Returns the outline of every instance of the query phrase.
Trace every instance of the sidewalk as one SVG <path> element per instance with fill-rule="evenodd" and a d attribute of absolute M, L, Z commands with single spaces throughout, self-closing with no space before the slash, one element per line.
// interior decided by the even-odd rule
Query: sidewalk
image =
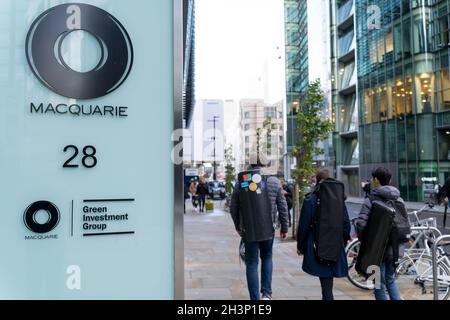
<path fill-rule="evenodd" d="M 239 238 L 235 231 L 231 218 L 229 214 L 217 209 L 220 203 L 216 202 L 216 211 L 212 213 L 195 213 L 188 204 L 184 222 L 185 242 L 185 299 L 190 300 L 248 300 L 245 272 L 245 265 L 240 263 L 238 255 Z M 296 244 L 293 240 L 282 242 L 278 238 L 274 245 L 273 299 L 286 300 L 321 300 L 320 284 L 318 278 L 312 277 L 301 271 L 301 259 L 296 252 Z M 361 290 L 355 287 L 346 279 L 336 279 L 334 292 L 336 300 L 374 300 L 371 292 Z"/>

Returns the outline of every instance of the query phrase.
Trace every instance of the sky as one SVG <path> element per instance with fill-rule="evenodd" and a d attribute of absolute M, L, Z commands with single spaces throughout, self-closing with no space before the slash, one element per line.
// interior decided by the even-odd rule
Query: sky
<path fill-rule="evenodd" d="M 284 64 L 284 11 L 283 0 L 196 0 L 196 99 L 233 99 L 237 101 L 246 98 L 258 98 L 270 100 L 266 102 L 272 103 L 284 99 L 285 93 Z"/>

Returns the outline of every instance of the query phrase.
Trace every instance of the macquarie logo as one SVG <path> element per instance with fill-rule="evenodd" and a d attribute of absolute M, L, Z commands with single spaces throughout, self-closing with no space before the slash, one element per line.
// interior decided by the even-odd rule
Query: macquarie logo
<path fill-rule="evenodd" d="M 59 223 L 60 219 L 60 213 L 57 207 L 52 203 L 48 201 L 38 201 L 31 204 L 25 211 L 23 216 L 23 220 L 26 227 L 34 234 L 32 235 L 25 236 L 25 240 L 35 240 L 56 239 L 58 238 L 56 234 L 48 234 L 56 228 Z"/>
<path fill-rule="evenodd" d="M 107 12 L 97 7 L 87 4 L 74 3 L 59 5 L 44 12 L 33 22 L 26 39 L 26 56 L 29 64 L 34 74 L 45 87 L 62 96 L 75 99 L 92 99 L 104 96 L 112 92 L 121 86 L 127 78 L 132 68 L 133 62 L 133 48 L 131 40 L 123 25 L 113 16 Z M 87 72 L 78 72 L 69 67 L 62 55 L 62 44 L 68 35 L 75 31 L 81 31 L 87 32 L 96 39 L 101 50 L 101 57 L 97 65 L 91 70 Z"/>

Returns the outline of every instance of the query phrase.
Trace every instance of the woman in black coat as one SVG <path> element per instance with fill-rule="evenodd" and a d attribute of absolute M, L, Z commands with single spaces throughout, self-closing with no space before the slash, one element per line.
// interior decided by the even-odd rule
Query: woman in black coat
<path fill-rule="evenodd" d="M 206 197 L 209 193 L 208 187 L 205 181 L 205 180 L 202 179 L 198 185 L 197 188 L 197 194 L 199 198 L 200 212 L 204 212 L 205 207 Z"/>
<path fill-rule="evenodd" d="M 344 212 L 344 233 L 342 239 L 342 250 L 338 261 L 334 264 L 324 263 L 317 259 L 314 247 L 314 236 L 312 228 L 313 220 L 317 210 L 317 194 L 314 192 L 307 196 L 303 204 L 297 236 L 297 244 L 298 254 L 304 256 L 303 261 L 303 271 L 313 276 L 320 278 L 323 300 L 334 300 L 333 293 L 333 279 L 347 277 L 348 273 L 348 265 L 345 250 L 345 246 L 350 237 L 351 228 L 350 221 L 346 206 Z M 327 179 L 330 174 L 325 170 L 320 170 L 317 175 L 317 182 Z"/>

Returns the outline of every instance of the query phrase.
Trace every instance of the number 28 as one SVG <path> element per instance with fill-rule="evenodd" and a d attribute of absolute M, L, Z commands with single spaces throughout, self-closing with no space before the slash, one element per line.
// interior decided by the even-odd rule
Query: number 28
<path fill-rule="evenodd" d="M 90 145 L 83 148 L 83 150 L 82 165 L 86 168 L 90 169 L 96 167 L 98 162 L 96 155 L 97 151 L 95 147 Z M 79 153 L 79 150 L 77 146 L 71 145 L 69 145 L 64 148 L 65 153 L 69 152 L 69 150 L 73 150 L 73 153 L 71 157 L 64 163 L 63 168 L 77 168 L 80 166 L 77 164 L 72 163 L 77 157 Z"/>

